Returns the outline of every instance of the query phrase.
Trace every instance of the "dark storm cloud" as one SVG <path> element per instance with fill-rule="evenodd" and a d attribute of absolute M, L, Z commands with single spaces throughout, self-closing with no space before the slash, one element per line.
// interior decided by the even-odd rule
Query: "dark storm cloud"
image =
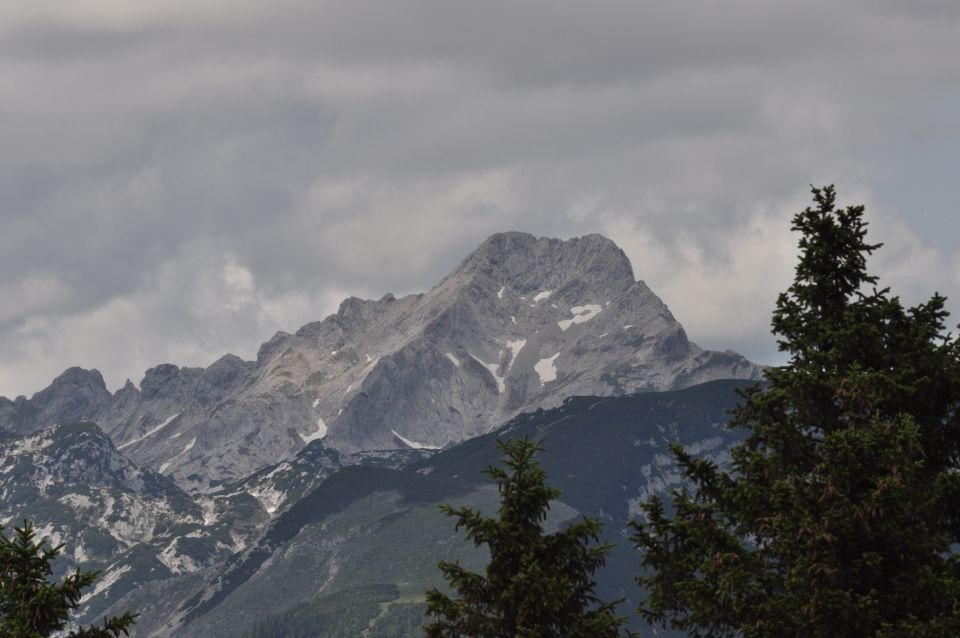
<path fill-rule="evenodd" d="M 428 288 L 492 231 L 515 229 L 560 236 L 603 231 L 625 247 L 639 275 L 664 297 L 695 339 L 713 348 L 735 347 L 763 361 L 775 357 L 766 327 L 774 293 L 788 282 L 794 246 L 787 230 L 790 214 L 807 203 L 806 184 L 837 181 L 843 200 L 867 202 L 878 234 L 896 244 L 877 264 L 902 286 L 958 290 L 958 256 L 941 229 L 957 212 L 956 186 L 927 179 L 958 159 L 959 13 L 954 2 L 893 3 L 645 2 L 140 2 L 83 0 L 65 7 L 29 2 L 10 10 L 0 26 L 0 206 L 0 394 L 30 393 L 67 365 L 100 366 L 112 386 L 162 360 L 204 365 L 229 349 L 249 357 L 270 333 L 319 318 L 348 294 L 376 296 Z"/>

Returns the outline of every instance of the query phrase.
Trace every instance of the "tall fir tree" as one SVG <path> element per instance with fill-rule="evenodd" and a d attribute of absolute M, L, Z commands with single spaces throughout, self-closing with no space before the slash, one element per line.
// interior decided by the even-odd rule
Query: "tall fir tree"
<path fill-rule="evenodd" d="M 603 602 L 596 595 L 593 574 L 603 565 L 610 546 L 597 543 L 602 526 L 598 520 L 587 517 L 555 533 L 547 534 L 543 527 L 551 501 L 559 497 L 560 491 L 546 484 L 546 473 L 533 458 L 540 445 L 525 438 L 497 442 L 503 453 L 503 467 L 489 467 L 485 473 L 497 482 L 501 499 L 497 518 L 489 518 L 470 508 L 442 507 L 446 513 L 457 518 L 456 529 L 465 528 L 467 539 L 489 548 L 490 560 L 484 575 L 470 572 L 457 563 L 441 562 L 439 566 L 445 578 L 460 597 L 452 598 L 434 588 L 427 592 L 427 615 L 435 617 L 427 627 L 428 638 L 614 638 L 631 635 L 625 628 L 626 620 L 616 615 L 615 608 L 620 601 Z"/>
<path fill-rule="evenodd" d="M 633 540 L 643 552 L 643 575 L 637 579 L 649 596 L 639 609 L 646 621 L 683 630 L 691 636 L 766 638 L 948 637 L 960 635 L 960 422 L 960 342 L 944 331 L 944 298 L 937 294 L 925 303 L 907 309 L 866 271 L 867 258 L 880 245 L 867 243 L 863 206 L 836 208 L 833 186 L 813 190 L 815 204 L 793 218 L 793 230 L 800 233 L 800 255 L 793 284 L 778 298 L 771 325 L 789 362 L 766 372 L 768 383 L 744 392 L 729 426 L 747 430 L 746 441 L 733 449 L 729 472 L 674 447 L 687 484 L 672 494 L 673 512 L 655 497 L 645 505 L 643 519 L 634 523 Z"/>
<path fill-rule="evenodd" d="M 80 607 L 83 590 L 95 582 L 98 572 L 82 572 L 78 569 L 66 576 L 62 583 L 49 582 L 49 577 L 53 574 L 52 563 L 61 552 L 63 545 L 51 546 L 44 540 L 37 540 L 31 521 L 26 521 L 22 527 L 15 528 L 11 539 L 0 533 L 0 638 L 44 638 L 55 633 L 71 638 L 117 638 L 122 634 L 127 636 L 129 627 L 134 623 L 135 616 L 128 612 L 121 616 L 105 618 L 102 626 L 75 629 L 66 634 L 61 633 L 70 621 L 71 612 Z"/>

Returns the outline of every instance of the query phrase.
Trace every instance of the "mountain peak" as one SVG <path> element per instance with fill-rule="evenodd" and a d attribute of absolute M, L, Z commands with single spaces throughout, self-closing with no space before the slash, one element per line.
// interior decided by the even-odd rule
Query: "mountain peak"
<path fill-rule="evenodd" d="M 521 292 L 557 285 L 564 281 L 579 280 L 586 284 L 621 289 L 634 283 L 634 274 L 628 258 L 614 242 L 598 233 L 564 240 L 553 238 L 538 238 L 528 233 L 518 232 L 503 232 L 492 235 L 464 260 L 451 276 L 470 274 L 487 277 L 494 283 L 505 285 Z"/>
<path fill-rule="evenodd" d="M 7 430 L 14 433 L 26 434 L 55 423 L 85 420 L 96 414 L 111 401 L 112 395 L 107 389 L 101 373 L 95 369 L 86 369 L 79 367 L 70 367 L 54 379 L 48 387 L 36 393 L 28 400 L 24 397 L 19 397 L 13 402 L 0 395 L 0 431 Z"/>
<path fill-rule="evenodd" d="M 83 386 L 97 391 L 101 390 L 106 392 L 106 385 L 101 373 L 95 369 L 85 369 L 78 366 L 74 366 L 67 369 L 52 381 L 51 386 L 63 386 L 72 385 Z"/>
<path fill-rule="evenodd" d="M 253 363 L 227 356 L 205 369 L 161 365 L 147 370 L 138 394 L 128 390 L 111 402 L 98 373 L 71 369 L 49 388 L 76 387 L 79 392 L 51 392 L 51 400 L 22 405 L 0 402 L 0 428 L 21 432 L 69 418 L 97 420 L 134 461 L 176 477 L 186 488 L 204 491 L 291 456 L 314 441 L 345 454 L 375 450 L 439 448 L 489 431 L 517 413 L 560 404 L 567 397 L 579 395 L 605 396 L 680 388 L 718 378 L 758 378 L 763 370 L 736 355 L 703 351 L 691 341 L 663 303 L 634 273 L 625 253 L 611 240 L 595 234 L 567 239 L 544 238 L 517 231 L 492 234 L 440 283 L 425 293 L 368 300 L 352 297 L 343 301 L 336 313 L 291 333 L 281 332 L 262 345 Z"/>

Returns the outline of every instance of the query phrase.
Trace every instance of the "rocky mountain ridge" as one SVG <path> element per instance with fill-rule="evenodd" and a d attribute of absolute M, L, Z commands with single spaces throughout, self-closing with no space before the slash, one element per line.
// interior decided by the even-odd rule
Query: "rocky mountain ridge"
<path fill-rule="evenodd" d="M 262 345 L 254 362 L 227 355 L 205 369 L 165 364 L 149 369 L 138 387 L 130 382 L 111 395 L 97 371 L 71 368 L 33 398 L 0 399 L 0 432 L 26 434 L 49 425 L 83 419 L 99 423 L 123 453 L 142 466 L 171 477 L 187 492 L 213 493 L 264 468 L 291 458 L 316 439 L 343 454 L 394 449 L 439 449 L 485 433 L 521 412 L 560 405 L 566 397 L 577 395 L 609 396 L 641 391 L 673 390 L 720 378 L 758 379 L 763 370 L 732 352 L 707 352 L 694 345 L 660 299 L 634 274 L 625 254 L 611 241 L 596 234 L 564 241 L 503 232 L 489 238 L 431 291 L 397 298 L 389 294 L 378 300 L 346 299 L 335 314 L 290 333 L 279 333 Z"/>
<path fill-rule="evenodd" d="M 291 505 L 265 525 L 263 533 L 240 552 L 211 569 L 150 580 L 140 587 L 114 593 L 108 614 L 131 608 L 142 612 L 134 635 L 218 638 L 222 636 L 286 637 L 291 635 L 330 636 L 423 636 L 424 589 L 442 584 L 436 560 L 457 560 L 471 570 L 483 570 L 486 553 L 475 547 L 436 506 L 441 503 L 472 506 L 489 513 L 496 511 L 500 497 L 482 470 L 500 460 L 496 439 L 527 436 L 542 441 L 545 450 L 537 457 L 562 496 L 552 503 L 546 526 L 550 531 L 582 515 L 598 516 L 604 523 L 602 538 L 616 546 L 598 576 L 598 589 L 603 599 L 628 598 L 622 609 L 645 634 L 677 635 L 643 626 L 632 612 L 640 594 L 634 582 L 639 559 L 627 538 L 627 523 L 640 514 L 640 502 L 679 485 L 680 476 L 667 447 L 677 442 L 690 452 L 720 465 L 729 462 L 729 447 L 743 435 L 725 428 L 726 412 L 737 400 L 736 390 L 748 384 L 736 381 L 717 381 L 674 392 L 636 394 L 619 397 L 573 397 L 557 408 L 519 415 L 495 431 L 437 452 L 423 452 L 382 464 L 357 463 L 333 472 L 291 501 Z M 370 587 L 387 588 L 369 601 Z M 322 449 L 321 441 L 308 446 L 315 453 Z M 290 469 L 285 464 L 275 477 Z"/>
<path fill-rule="evenodd" d="M 226 499 L 217 504 L 210 500 L 196 500 L 179 488 L 172 479 L 152 470 L 143 470 L 117 450 L 108 436 L 93 423 L 75 422 L 46 428 L 30 434 L 5 439 L 0 457 L 0 525 L 15 525 L 28 518 L 36 522 L 39 534 L 53 544 L 65 542 L 67 554 L 57 563 L 58 577 L 78 564 L 108 572 L 88 595 L 85 602 L 103 603 L 139 584 L 197 570 L 223 560 L 242 549 L 256 525 L 269 519 L 249 496 L 251 508 L 239 513 Z"/>

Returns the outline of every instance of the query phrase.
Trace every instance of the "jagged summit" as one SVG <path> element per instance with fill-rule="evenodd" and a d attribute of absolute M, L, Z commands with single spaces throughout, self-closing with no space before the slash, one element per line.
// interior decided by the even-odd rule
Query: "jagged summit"
<path fill-rule="evenodd" d="M 511 285 L 522 292 L 543 287 L 553 282 L 565 282 L 575 273 L 583 282 L 627 286 L 634 282 L 633 270 L 627 257 L 614 242 L 599 234 L 593 234 L 567 240 L 551 238 L 538 238 L 528 233 L 516 232 L 505 232 L 492 235 L 462 262 L 448 278 L 472 274 L 480 274 L 495 282 Z"/>
<path fill-rule="evenodd" d="M 19 434 L 28 433 L 49 424 L 89 419 L 108 406 L 112 398 L 99 371 L 92 369 L 88 370 L 78 367 L 70 367 L 53 380 L 50 386 L 36 393 L 28 400 L 20 396 L 14 402 L 0 396 L 0 433 L 4 430 Z"/>
<path fill-rule="evenodd" d="M 762 369 L 733 353 L 706 352 L 695 346 L 661 300 L 641 281 L 636 281 L 629 260 L 615 243 L 599 235 L 562 240 L 513 232 L 493 234 L 430 291 L 398 298 L 388 294 L 377 300 L 347 298 L 335 314 L 290 333 L 280 332 L 262 345 L 254 363 L 228 355 L 205 369 L 162 365 L 148 370 L 139 388 L 124 388 L 112 397 L 92 379 L 54 383 L 44 405 L 74 405 L 75 398 L 107 430 L 122 450 L 140 464 L 173 476 L 187 488 L 207 490 L 289 457 L 315 439 L 344 453 L 383 449 L 443 447 L 486 432 L 520 412 L 555 406 L 571 395 L 608 395 L 680 388 L 719 378 L 759 378 Z M 59 415 L 41 408 L 42 418 L 29 416 L 31 405 L 0 401 L 0 428 L 43 426 Z"/>

